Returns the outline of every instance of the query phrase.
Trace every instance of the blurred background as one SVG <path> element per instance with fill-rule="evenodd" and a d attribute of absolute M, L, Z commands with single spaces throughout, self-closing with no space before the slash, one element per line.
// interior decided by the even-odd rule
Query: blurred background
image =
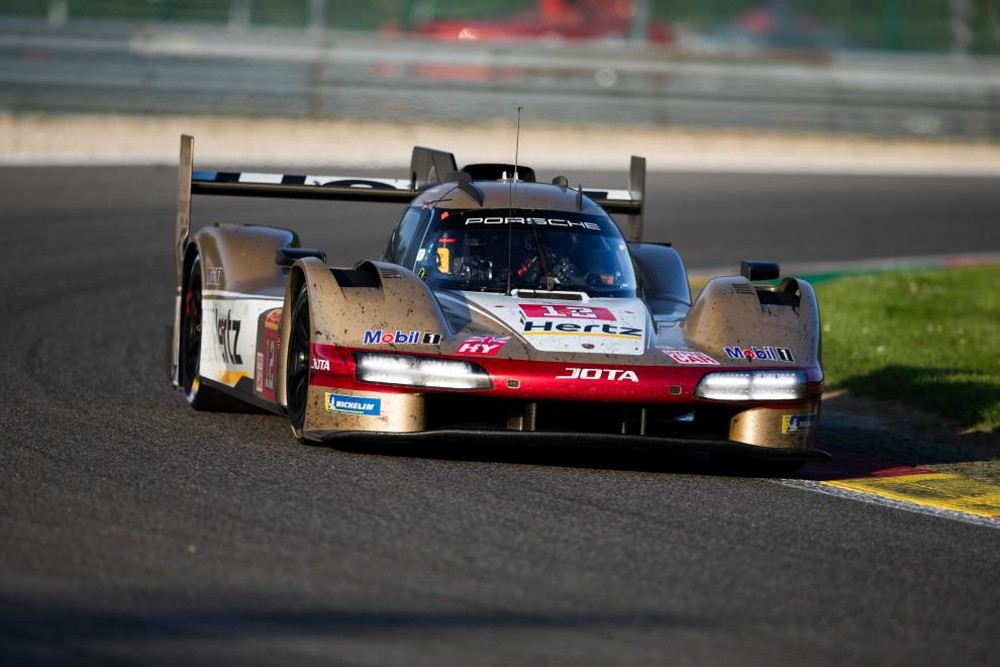
<path fill-rule="evenodd" d="M 631 124 L 656 127 L 765 129 L 786 132 L 856 133 L 881 137 L 936 137 L 994 141 L 1000 137 L 1000 0 L 699 0 L 374 0 L 364 3 L 329 0 L 0 0 L 0 112 L 107 112 L 404 121 L 467 122 L 510 118 L 518 105 L 530 108 L 532 122 Z"/>

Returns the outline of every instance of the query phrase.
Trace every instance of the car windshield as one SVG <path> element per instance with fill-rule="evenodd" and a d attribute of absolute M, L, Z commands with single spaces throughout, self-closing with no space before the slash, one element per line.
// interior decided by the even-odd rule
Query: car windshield
<path fill-rule="evenodd" d="M 417 253 L 413 270 L 435 289 L 505 292 L 509 289 L 534 289 L 584 292 L 593 297 L 633 297 L 636 289 L 634 273 L 625 241 L 612 220 L 604 214 L 541 210 L 458 210 L 438 209 L 434 214 L 432 222 Z"/>

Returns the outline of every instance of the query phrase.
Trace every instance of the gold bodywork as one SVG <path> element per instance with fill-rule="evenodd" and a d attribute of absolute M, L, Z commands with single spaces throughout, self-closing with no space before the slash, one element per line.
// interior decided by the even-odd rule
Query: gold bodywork
<path fill-rule="evenodd" d="M 798 364 L 818 364 L 820 349 L 819 313 L 814 291 L 809 283 L 791 278 L 776 286 L 759 286 L 740 276 L 714 278 L 706 284 L 681 326 L 688 341 L 701 348 L 722 350 L 726 347 L 758 344 L 762 340 L 791 349 Z M 778 303 L 768 303 L 767 297 L 772 294 L 786 296 L 794 303 L 794 307 Z"/>
<path fill-rule="evenodd" d="M 425 430 L 424 395 L 399 393 L 392 394 L 363 392 L 339 389 L 328 389 L 320 387 L 310 387 L 305 424 L 303 430 L 307 439 L 321 439 L 337 433 L 363 431 L 393 433 L 416 433 Z M 345 412 L 332 412 L 327 409 L 328 394 L 335 393 L 364 399 L 377 398 L 381 404 L 381 414 L 373 417 Z"/>
<path fill-rule="evenodd" d="M 740 412 L 730 420 L 729 440 L 762 447 L 784 449 L 807 449 L 814 446 L 817 430 L 813 425 L 818 423 L 820 403 L 818 397 L 803 404 L 797 405 L 794 409 L 759 407 Z M 808 421 L 809 428 L 790 430 L 788 425 L 790 417 Z"/>

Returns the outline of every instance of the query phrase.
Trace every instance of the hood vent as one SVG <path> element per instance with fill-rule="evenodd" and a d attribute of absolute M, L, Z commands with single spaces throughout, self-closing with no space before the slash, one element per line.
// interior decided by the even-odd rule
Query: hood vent
<path fill-rule="evenodd" d="M 398 279 L 402 278 L 402 273 L 397 269 L 379 269 L 379 274 L 382 279 Z"/>

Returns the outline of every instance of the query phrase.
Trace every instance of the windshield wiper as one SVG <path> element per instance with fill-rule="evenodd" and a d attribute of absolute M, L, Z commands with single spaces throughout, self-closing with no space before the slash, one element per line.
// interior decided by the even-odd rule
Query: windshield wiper
<path fill-rule="evenodd" d="M 557 277 L 553 274 L 549 268 L 544 247 L 541 240 L 541 236 L 535 224 L 529 224 L 535 244 L 536 256 L 539 261 L 540 268 L 544 279 L 545 289 L 551 291 L 558 282 Z"/>

